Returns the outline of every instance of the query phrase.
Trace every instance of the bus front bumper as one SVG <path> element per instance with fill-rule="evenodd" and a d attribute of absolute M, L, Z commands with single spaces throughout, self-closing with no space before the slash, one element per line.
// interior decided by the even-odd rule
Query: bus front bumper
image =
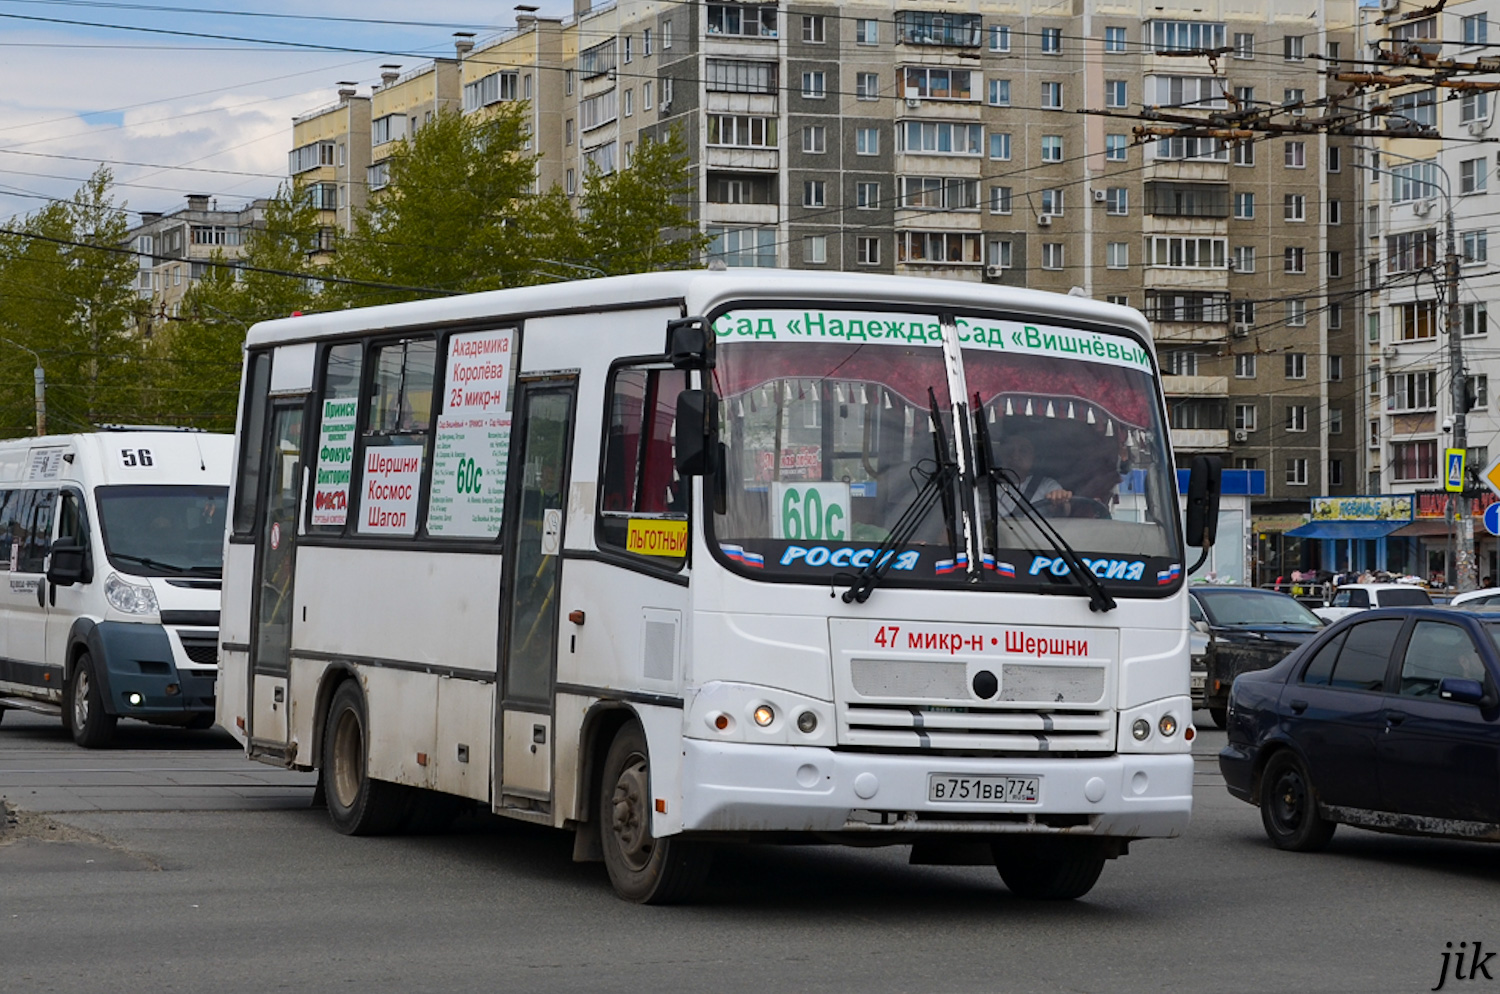
<path fill-rule="evenodd" d="M 1087 758 L 994 758 L 840 752 L 827 748 L 711 742 L 689 738 L 684 744 L 682 830 L 694 832 L 754 832 L 773 831 L 863 834 L 1060 834 L 1118 838 L 1175 837 L 1185 831 L 1191 815 L 1192 759 L 1191 754 L 1145 755 L 1119 754 Z M 928 799 L 932 777 L 1011 777 L 1039 777 L 1036 803 L 948 802 Z"/>

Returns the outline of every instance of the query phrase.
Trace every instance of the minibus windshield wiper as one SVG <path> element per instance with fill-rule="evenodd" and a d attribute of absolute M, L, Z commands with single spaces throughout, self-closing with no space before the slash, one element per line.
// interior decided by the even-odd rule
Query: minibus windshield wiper
<path fill-rule="evenodd" d="M 210 571 L 218 575 L 221 571 L 218 567 L 201 566 L 184 566 L 160 561 L 149 558 L 114 552 L 110 552 L 111 558 L 134 563 L 145 566 L 149 568 L 166 570 L 178 573 L 185 573 Z"/>
<path fill-rule="evenodd" d="M 990 435 L 985 421 L 980 397 L 976 393 L 973 413 L 976 460 L 976 479 L 986 481 L 989 499 L 988 532 L 996 554 L 999 550 L 999 505 L 1001 487 L 1011 496 L 1014 506 L 1022 511 L 1053 548 L 1054 552 L 1065 561 L 1071 573 L 1089 597 L 1091 611 L 1106 612 L 1116 608 L 1116 603 L 1099 579 L 1087 566 L 1076 551 L 1040 512 L 1012 478 L 1013 474 L 998 463 L 994 455 Z"/>
<path fill-rule="evenodd" d="M 898 548 L 908 543 L 935 504 L 943 502 L 946 525 L 955 549 L 957 541 L 954 530 L 954 512 L 951 489 L 958 475 L 957 464 L 948 454 L 946 436 L 943 431 L 934 390 L 929 386 L 930 417 L 934 444 L 936 468 L 929 474 L 894 526 L 866 565 L 855 574 L 850 586 L 841 596 L 845 603 L 866 601 L 875 587 L 888 573 Z"/>

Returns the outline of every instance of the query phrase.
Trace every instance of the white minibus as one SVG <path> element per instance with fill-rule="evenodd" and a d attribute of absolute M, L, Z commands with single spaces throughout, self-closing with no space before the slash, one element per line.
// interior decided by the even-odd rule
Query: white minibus
<path fill-rule="evenodd" d="M 440 824 L 462 798 L 501 815 L 575 832 L 575 857 L 603 861 L 619 894 L 642 903 L 683 900 L 695 890 L 717 845 L 750 841 L 911 845 L 914 863 L 995 865 L 1012 892 L 1034 898 L 1077 898 L 1134 839 L 1179 835 L 1190 820 L 1193 763 L 1184 555 L 1172 453 L 1150 330 L 1138 312 L 1085 299 L 970 283 L 887 276 L 737 270 L 650 274 L 520 289 L 264 322 L 249 331 L 223 592 L 219 722 L 262 761 L 318 771 L 333 825 L 354 835 Z M 1217 481 L 1207 461 L 1193 468 L 1200 545 Z"/>
<path fill-rule="evenodd" d="M 59 715 L 77 743 L 90 748 L 109 744 L 120 716 L 199 729 L 213 726 L 220 577 L 233 438 L 190 430 L 123 428 L 85 433 L 0 441 L 0 568 L 9 581 L 0 586 L 0 719 L 9 708 Z"/>

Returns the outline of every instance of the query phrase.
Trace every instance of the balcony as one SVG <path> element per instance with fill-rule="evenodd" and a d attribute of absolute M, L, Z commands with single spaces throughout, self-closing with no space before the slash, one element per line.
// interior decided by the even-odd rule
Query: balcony
<path fill-rule="evenodd" d="M 1163 375 L 1162 380 L 1164 392 L 1170 397 L 1201 397 L 1224 398 L 1228 396 L 1228 376 L 1170 375 Z"/>
<path fill-rule="evenodd" d="M 765 170 L 774 171 L 779 168 L 779 150 L 774 148 L 708 146 L 705 150 L 706 166 L 711 169 L 748 170 Z"/>
<path fill-rule="evenodd" d="M 710 202 L 703 205 L 702 216 L 704 223 L 712 224 L 759 227 L 776 225 L 780 219 L 780 208 L 777 204 L 714 203 Z"/>
<path fill-rule="evenodd" d="M 1170 431 L 1172 447 L 1176 453 L 1224 451 L 1229 447 L 1229 429 L 1178 429 L 1174 428 Z"/>

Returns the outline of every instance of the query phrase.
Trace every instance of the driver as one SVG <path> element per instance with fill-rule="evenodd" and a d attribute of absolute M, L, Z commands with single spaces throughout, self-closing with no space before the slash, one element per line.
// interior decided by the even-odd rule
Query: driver
<path fill-rule="evenodd" d="M 1033 441 L 1026 435 L 1010 433 L 1001 441 L 997 454 L 1000 466 L 1016 484 L 1022 495 L 1034 504 L 1043 499 L 1058 510 L 1065 509 L 1073 496 L 1072 492 L 1066 489 L 1055 479 L 1042 473 L 1034 472 L 1035 450 Z M 999 514 L 1014 516 L 1019 513 L 1016 499 L 1010 491 L 1000 493 Z"/>

